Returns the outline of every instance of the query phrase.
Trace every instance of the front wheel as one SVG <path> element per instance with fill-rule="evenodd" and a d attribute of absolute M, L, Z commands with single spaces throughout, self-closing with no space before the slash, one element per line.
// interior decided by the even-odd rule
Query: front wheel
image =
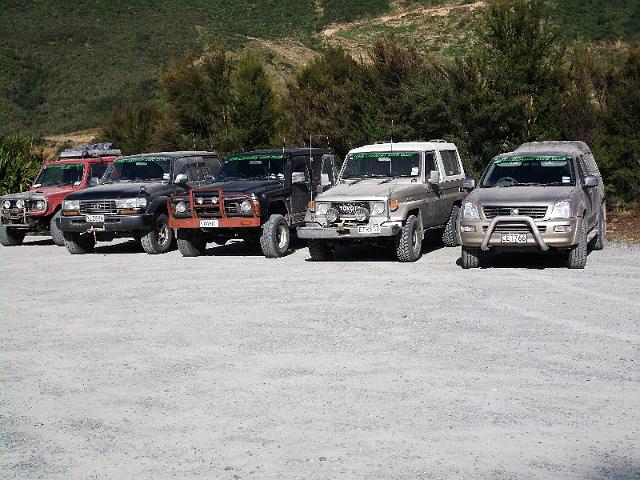
<path fill-rule="evenodd" d="M 414 262 L 421 258 L 422 237 L 422 233 L 420 230 L 420 220 L 414 215 L 410 215 L 407 219 L 400 234 L 396 238 L 395 244 L 397 257 L 400 262 Z"/>
<path fill-rule="evenodd" d="M 597 223 L 596 227 L 597 231 L 596 235 L 591 241 L 591 249 L 596 251 L 603 250 L 605 246 L 606 236 L 606 208 L 602 206 L 598 214 Z"/>
<path fill-rule="evenodd" d="M 278 258 L 284 256 L 288 250 L 289 246 L 290 236 L 289 227 L 284 216 L 278 214 L 274 214 L 270 216 L 268 221 L 263 224 L 260 239 L 260 243 L 261 249 L 265 257 L 270 258 Z"/>
<path fill-rule="evenodd" d="M 155 228 L 141 237 L 141 243 L 145 252 L 149 254 L 162 254 L 167 252 L 170 250 L 174 240 L 173 230 L 169 227 L 167 214 L 159 214 L 156 219 Z"/>
<path fill-rule="evenodd" d="M 4 246 L 18 246 L 22 244 L 25 236 L 25 232 L 20 230 L 9 228 L 0 222 L 0 243 Z"/>
<path fill-rule="evenodd" d="M 204 236 L 190 229 L 178 229 L 177 234 L 177 240 L 178 248 L 183 257 L 197 257 L 205 254 L 207 241 Z"/>
<path fill-rule="evenodd" d="M 65 246 L 70 254 L 84 254 L 93 252 L 96 242 L 94 236 L 90 233 L 68 232 L 63 232 Z"/>
<path fill-rule="evenodd" d="M 442 240 L 443 244 L 447 247 L 454 247 L 459 245 L 457 229 L 458 220 L 460 209 L 459 205 L 454 205 L 450 213 L 450 216 L 444 229 L 442 235 Z"/>
<path fill-rule="evenodd" d="M 477 268 L 480 267 L 482 251 L 478 248 L 473 248 L 462 246 L 461 256 L 462 268 L 467 269 Z"/>
<path fill-rule="evenodd" d="M 59 209 L 51 219 L 49 226 L 51 235 L 54 243 L 58 246 L 65 246 L 63 231 L 58 227 L 57 221 L 60 217 L 60 211 Z"/>
<path fill-rule="evenodd" d="M 582 217 L 578 244 L 571 247 L 571 249 L 567 255 L 566 264 L 567 268 L 572 269 L 584 269 L 587 261 L 587 233 L 586 220 Z"/>
<path fill-rule="evenodd" d="M 308 247 L 311 259 L 314 261 L 329 261 L 335 259 L 335 248 L 326 241 L 314 239 L 310 239 L 308 242 Z"/>

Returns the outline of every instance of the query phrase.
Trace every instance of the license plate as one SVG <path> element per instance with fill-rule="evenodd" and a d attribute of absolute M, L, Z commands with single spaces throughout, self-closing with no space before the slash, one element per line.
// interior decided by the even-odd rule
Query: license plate
<path fill-rule="evenodd" d="M 200 223 L 200 227 L 203 228 L 217 228 L 219 224 L 219 220 L 201 220 Z"/>
<path fill-rule="evenodd" d="M 86 222 L 89 223 L 104 223 L 105 219 L 105 215 L 86 215 Z"/>
<path fill-rule="evenodd" d="M 523 244 L 527 244 L 527 233 L 502 233 L 501 236 L 501 243 Z"/>
<path fill-rule="evenodd" d="M 359 226 L 358 225 L 357 230 L 359 234 L 377 234 L 381 233 L 381 229 L 380 225 L 369 225 L 367 226 Z"/>

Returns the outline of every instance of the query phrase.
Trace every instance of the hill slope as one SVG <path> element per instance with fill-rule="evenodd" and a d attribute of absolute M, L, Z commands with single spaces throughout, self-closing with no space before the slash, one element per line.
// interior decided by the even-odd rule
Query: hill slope
<path fill-rule="evenodd" d="M 464 49 L 469 41 L 469 31 L 484 3 L 465 0 L 407 0 L 390 2 L 386 0 L 198 0 L 95 0 L 91 2 L 73 2 L 69 0 L 36 0 L 29 2 L 5 0 L 0 15 L 0 34 L 3 39 L 0 49 L 0 135 L 14 131 L 35 133 L 68 131 L 99 125 L 102 115 L 123 100 L 145 98 L 153 91 L 155 73 L 171 57 L 216 41 L 236 51 L 247 46 L 263 50 L 281 79 L 325 44 L 341 44 L 357 53 L 364 51 L 376 37 L 393 32 L 422 50 L 451 53 Z M 637 38 L 640 27 L 640 0 L 599 1 L 591 0 L 569 0 L 556 3 L 552 9 L 554 17 L 568 38 L 580 37 L 588 41 Z"/>

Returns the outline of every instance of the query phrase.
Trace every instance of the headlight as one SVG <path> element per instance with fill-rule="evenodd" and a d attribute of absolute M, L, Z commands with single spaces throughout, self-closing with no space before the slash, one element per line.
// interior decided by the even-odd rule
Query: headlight
<path fill-rule="evenodd" d="M 477 204 L 470 201 L 465 201 L 463 205 L 463 215 L 462 213 L 463 218 L 472 219 L 480 219 L 479 211 L 479 207 Z"/>
<path fill-rule="evenodd" d="M 337 209 L 333 208 L 329 208 L 326 212 L 325 216 L 327 221 L 330 223 L 335 223 L 339 218 L 339 214 Z"/>
<path fill-rule="evenodd" d="M 25 204 L 24 200 L 20 199 L 16 201 L 16 206 L 19 210 L 20 209 L 24 208 Z"/>
<path fill-rule="evenodd" d="M 78 200 L 64 200 L 63 203 L 63 207 L 62 205 L 63 210 L 80 210 L 80 201 Z"/>
<path fill-rule="evenodd" d="M 177 203 L 175 207 L 175 211 L 180 214 L 183 214 L 187 212 L 187 206 L 185 202 L 181 201 Z"/>
<path fill-rule="evenodd" d="M 6 209 L 10 209 L 11 205 L 11 202 L 9 200 L 5 200 L 3 203 L 3 208 Z"/>
<path fill-rule="evenodd" d="M 358 207 L 355 212 L 355 219 L 360 222 L 363 222 L 368 220 L 369 216 L 369 212 L 366 208 Z"/>
<path fill-rule="evenodd" d="M 571 201 L 560 201 L 553 206 L 550 218 L 557 219 L 566 219 L 571 217 Z"/>
<path fill-rule="evenodd" d="M 144 197 L 137 197 L 135 198 L 131 198 L 119 199 L 115 200 L 116 208 L 119 209 L 128 209 L 145 208 L 147 205 L 147 199 Z"/>
<path fill-rule="evenodd" d="M 33 204 L 33 209 L 36 210 L 45 210 L 47 205 L 46 201 L 43 199 L 41 200 L 36 200 Z"/>
<path fill-rule="evenodd" d="M 315 206 L 316 214 L 319 215 L 325 215 L 330 207 L 330 203 L 316 203 Z"/>
<path fill-rule="evenodd" d="M 379 216 L 384 215 L 385 211 L 385 202 L 373 202 L 371 206 L 371 215 L 374 216 Z"/>
<path fill-rule="evenodd" d="M 241 203 L 240 208 L 241 213 L 246 214 L 251 212 L 253 206 L 251 201 L 247 199 Z"/>

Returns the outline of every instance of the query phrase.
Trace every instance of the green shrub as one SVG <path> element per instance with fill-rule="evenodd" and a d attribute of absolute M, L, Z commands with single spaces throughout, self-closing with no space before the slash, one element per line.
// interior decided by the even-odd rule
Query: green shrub
<path fill-rule="evenodd" d="M 44 160 L 42 151 L 37 149 L 32 138 L 22 135 L 18 134 L 0 138 L 0 195 L 22 191 L 28 189 Z"/>

